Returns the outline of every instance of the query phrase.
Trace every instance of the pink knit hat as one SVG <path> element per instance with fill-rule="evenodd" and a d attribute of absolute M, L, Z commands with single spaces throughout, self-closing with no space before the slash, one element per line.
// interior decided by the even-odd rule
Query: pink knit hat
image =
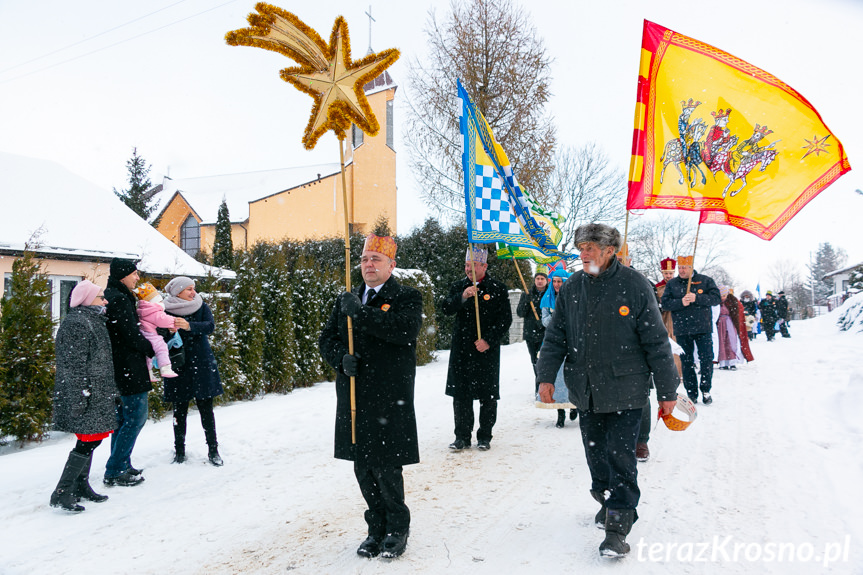
<path fill-rule="evenodd" d="M 83 305 L 88 306 L 102 290 L 102 288 L 88 280 L 83 280 L 77 284 L 71 293 L 70 302 L 70 307 L 77 307 Z"/>

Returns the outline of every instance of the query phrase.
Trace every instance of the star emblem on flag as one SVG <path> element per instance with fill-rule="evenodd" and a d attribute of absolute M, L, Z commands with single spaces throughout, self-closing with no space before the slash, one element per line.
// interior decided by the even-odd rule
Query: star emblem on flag
<path fill-rule="evenodd" d="M 800 147 L 805 149 L 808 148 L 807 152 L 801 157 L 804 158 L 810 154 L 814 152 L 816 156 L 819 156 L 820 152 L 829 153 L 829 151 L 825 148 L 830 144 L 826 144 L 826 140 L 831 136 L 829 134 L 820 140 L 815 134 L 812 140 L 804 139 L 807 145 Z"/>

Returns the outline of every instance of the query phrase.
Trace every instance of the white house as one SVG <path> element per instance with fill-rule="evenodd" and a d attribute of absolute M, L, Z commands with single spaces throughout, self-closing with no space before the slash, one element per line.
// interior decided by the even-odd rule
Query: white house
<path fill-rule="evenodd" d="M 234 272 L 204 265 L 192 258 L 122 203 L 114 194 L 76 175 L 54 162 L 0 152 L 0 278 L 5 294 L 9 290 L 13 262 L 23 254 L 25 246 L 34 251 L 53 287 L 52 314 L 56 321 L 64 315 L 69 293 L 78 281 L 89 279 L 102 286 L 106 285 L 111 258 L 118 257 L 140 260 L 138 266 L 141 271 L 153 277 L 164 278 L 182 275 L 199 278 L 212 274 L 224 278 L 235 278 Z"/>
<path fill-rule="evenodd" d="M 822 281 L 830 280 L 832 283 L 832 293 L 828 299 L 828 309 L 834 309 L 843 303 L 848 296 L 852 294 L 848 293 L 851 273 L 857 269 L 863 269 L 863 262 L 838 270 L 831 272 L 823 277 Z"/>

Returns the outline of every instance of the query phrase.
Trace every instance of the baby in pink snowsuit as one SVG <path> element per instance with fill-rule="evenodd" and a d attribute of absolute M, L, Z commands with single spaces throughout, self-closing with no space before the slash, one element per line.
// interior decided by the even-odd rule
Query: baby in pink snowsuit
<path fill-rule="evenodd" d="M 140 322 L 140 329 L 143 336 L 151 343 L 154 350 L 160 373 L 162 377 L 175 377 L 179 376 L 172 369 L 167 345 L 162 336 L 157 333 L 156 327 L 174 328 L 174 317 L 167 314 L 161 296 L 151 283 L 143 283 L 135 291 L 139 299 L 137 311 Z M 147 357 L 148 371 L 152 368 L 152 360 Z M 155 380 L 154 375 L 150 372 L 151 381 Z"/>

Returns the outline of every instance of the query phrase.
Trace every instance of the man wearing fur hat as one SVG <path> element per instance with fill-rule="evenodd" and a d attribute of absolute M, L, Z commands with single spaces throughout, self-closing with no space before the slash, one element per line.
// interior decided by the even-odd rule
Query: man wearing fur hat
<path fill-rule="evenodd" d="M 452 284 L 442 306 L 444 314 L 455 315 L 445 394 L 453 398 L 455 440 L 449 446 L 454 452 L 470 448 L 474 425 L 473 401 L 479 399 L 479 427 L 476 434 L 477 448 L 483 451 L 489 450 L 493 427 L 496 421 L 499 395 L 500 345 L 512 322 L 512 314 L 506 286 L 487 275 L 487 249 L 483 246 L 469 246 L 465 258 L 465 278 Z M 479 317 L 479 336 L 476 318 Z"/>
<path fill-rule="evenodd" d="M 565 380 L 570 400 L 578 409 L 583 443 L 592 481 L 590 494 L 601 506 L 594 520 L 605 528 L 605 538 L 600 547 L 600 555 L 610 557 L 625 555 L 631 550 L 625 539 L 637 517 L 636 508 L 641 495 L 637 483 L 636 448 L 643 408 L 647 401 L 652 375 L 662 413 L 670 413 L 676 403 L 678 379 L 667 334 L 662 321 L 652 286 L 640 273 L 621 264 L 614 255 L 623 243 L 620 234 L 614 227 L 601 224 L 587 224 L 575 229 L 574 241 L 581 254 L 582 270 L 575 273 L 563 286 L 556 300 L 555 313 L 547 329 L 537 365 L 537 378 L 541 400 L 552 403 L 555 375 L 565 361 Z"/>
<path fill-rule="evenodd" d="M 420 462 L 414 401 L 414 388 L 416 364 L 416 341 L 422 322 L 422 295 L 418 290 L 399 284 L 393 275 L 397 247 L 393 238 L 368 234 L 363 248 L 361 266 L 364 283 L 338 298 L 318 341 L 321 355 L 337 372 L 336 383 L 337 404 L 335 434 L 335 458 L 354 461 L 355 476 L 369 509 L 364 513 L 369 535 L 356 551 L 362 557 L 398 557 L 404 552 L 409 535 L 410 513 L 406 504 L 402 466 Z M 355 444 L 352 439 L 351 377 L 354 377 L 356 405 L 355 424 Z M 347 317 L 352 317 L 354 351 L 349 353 Z"/>
<path fill-rule="evenodd" d="M 115 257 L 110 264 L 110 274 L 105 291 L 108 334 L 111 341 L 115 381 L 121 397 L 121 404 L 118 408 L 118 426 L 111 438 L 111 454 L 106 464 L 104 483 L 108 486 L 132 486 L 140 484 L 144 479 L 140 471 L 131 465 L 131 455 L 138 436 L 148 417 L 148 394 L 152 387 L 146 358 L 155 356 L 153 347 L 140 331 L 138 317 L 136 312 L 137 298 L 133 292 L 139 279 L 138 271 L 134 261 Z"/>
<path fill-rule="evenodd" d="M 672 312 L 673 330 L 676 341 L 684 350 L 681 359 L 684 386 L 690 399 L 697 403 L 699 389 L 701 389 L 703 404 L 711 404 L 713 400 L 711 395 L 714 353 L 712 336 L 714 328 L 712 307 L 721 304 L 721 294 L 713 279 L 693 270 L 693 256 L 678 256 L 677 261 L 678 275 L 667 282 L 661 301 L 662 309 Z M 696 346 L 700 365 L 700 384 L 694 368 L 694 355 Z"/>

